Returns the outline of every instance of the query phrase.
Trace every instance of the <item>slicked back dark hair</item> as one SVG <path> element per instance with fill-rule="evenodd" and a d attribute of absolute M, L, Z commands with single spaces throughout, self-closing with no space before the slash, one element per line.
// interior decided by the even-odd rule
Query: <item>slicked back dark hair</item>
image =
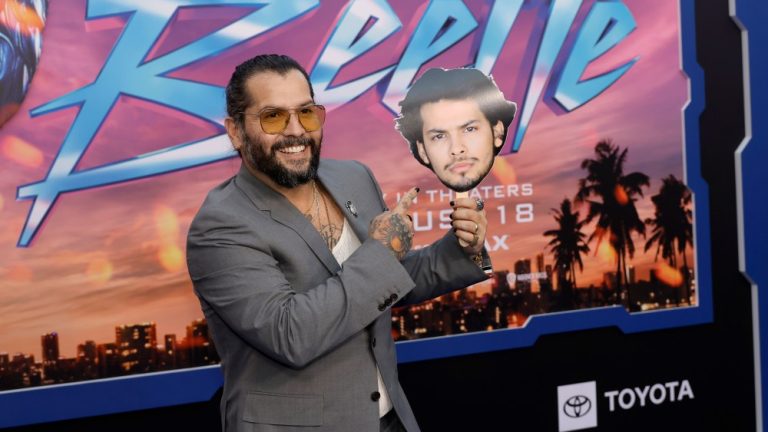
<path fill-rule="evenodd" d="M 411 152 L 418 162 L 431 168 L 429 164 L 421 158 L 418 152 L 416 141 L 423 141 L 423 123 L 420 111 L 424 104 L 436 102 L 443 100 L 460 100 L 471 99 L 477 102 L 479 107 L 492 127 L 499 121 L 503 122 L 504 132 L 501 138 L 503 142 L 516 112 L 516 104 L 506 100 L 492 78 L 477 69 L 468 68 L 450 69 L 433 68 L 426 71 L 413 85 L 399 104 L 401 108 L 401 114 L 396 120 L 396 127 L 409 144 Z M 494 154 L 498 154 L 502 146 L 494 148 Z"/>
<path fill-rule="evenodd" d="M 314 100 L 314 93 L 312 85 L 306 70 L 297 62 L 289 56 L 277 54 L 262 54 L 249 59 L 238 65 L 232 75 L 226 88 L 226 106 L 228 116 L 232 118 L 241 130 L 243 126 L 243 112 L 253 103 L 246 89 L 246 85 L 247 80 L 258 73 L 267 72 L 274 72 L 281 75 L 285 75 L 292 70 L 297 70 L 305 77 L 309 86 L 311 96 Z"/>

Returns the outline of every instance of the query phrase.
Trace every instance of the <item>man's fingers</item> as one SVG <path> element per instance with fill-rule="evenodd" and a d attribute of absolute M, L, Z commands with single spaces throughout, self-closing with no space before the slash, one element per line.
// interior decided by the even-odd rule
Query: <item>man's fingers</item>
<path fill-rule="evenodd" d="M 455 230 L 454 234 L 459 240 L 460 246 L 465 247 L 469 245 L 474 246 L 473 242 L 474 242 L 475 237 L 480 238 L 479 234 L 474 233 L 470 233 L 470 232 L 459 229 L 460 230 Z"/>
<path fill-rule="evenodd" d="M 452 203 L 452 207 L 456 209 L 460 208 L 464 208 L 474 210 L 478 210 L 477 199 L 473 198 L 461 198 L 457 197 Z"/>
<path fill-rule="evenodd" d="M 399 213 L 405 213 L 413 203 L 419 191 L 419 187 L 412 188 L 406 193 L 392 210 L 392 212 Z"/>
<path fill-rule="evenodd" d="M 453 229 L 461 247 L 466 250 L 470 250 L 476 252 L 482 248 L 485 239 L 487 224 L 484 210 L 478 210 L 478 206 L 476 200 L 468 198 L 458 198 L 451 204 L 454 209 L 451 215 Z"/>
<path fill-rule="evenodd" d="M 452 221 L 452 225 L 455 230 L 459 230 L 464 231 L 471 234 L 475 234 L 481 232 L 481 227 L 478 223 L 470 221 Z"/>
<path fill-rule="evenodd" d="M 464 220 L 476 222 L 480 223 L 482 219 L 482 213 L 477 211 L 464 208 L 456 208 L 451 214 L 452 220 Z"/>

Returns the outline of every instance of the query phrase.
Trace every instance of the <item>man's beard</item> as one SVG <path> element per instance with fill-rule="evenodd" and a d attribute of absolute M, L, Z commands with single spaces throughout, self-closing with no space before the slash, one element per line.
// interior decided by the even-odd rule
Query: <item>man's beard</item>
<path fill-rule="evenodd" d="M 477 186 L 484 178 L 483 173 L 489 173 L 494 162 L 494 158 L 491 158 L 489 163 L 487 165 L 479 174 L 477 178 L 473 178 L 463 177 L 459 182 L 455 183 L 450 183 L 449 181 L 441 179 L 439 175 L 438 178 L 444 185 L 453 190 L 457 192 L 465 192 L 469 191 Z M 448 170 L 450 164 L 443 169 Z"/>
<path fill-rule="evenodd" d="M 244 134 L 243 140 L 245 149 L 243 155 L 252 166 L 265 174 L 277 184 L 286 188 L 293 188 L 299 185 L 305 184 L 316 177 L 320 159 L 320 150 L 322 138 L 317 142 L 309 137 L 286 137 L 274 143 L 268 155 L 259 139 L 253 139 Z M 296 171 L 285 167 L 277 158 L 277 152 L 281 149 L 300 145 L 305 145 L 309 147 L 311 154 L 310 162 L 305 169 Z"/>

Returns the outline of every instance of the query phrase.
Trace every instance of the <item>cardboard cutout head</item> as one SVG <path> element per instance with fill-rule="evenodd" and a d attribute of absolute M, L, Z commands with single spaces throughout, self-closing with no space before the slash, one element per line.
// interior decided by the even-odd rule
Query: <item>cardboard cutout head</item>
<path fill-rule="evenodd" d="M 507 131 L 516 113 L 516 103 L 506 100 L 492 79 L 477 69 L 463 68 L 459 69 L 429 69 L 417 80 L 400 103 L 401 113 L 396 122 L 396 127 L 409 144 L 411 152 L 418 162 L 432 169 L 443 184 L 458 192 L 468 191 L 478 185 L 490 171 L 495 157 L 503 146 Z"/>

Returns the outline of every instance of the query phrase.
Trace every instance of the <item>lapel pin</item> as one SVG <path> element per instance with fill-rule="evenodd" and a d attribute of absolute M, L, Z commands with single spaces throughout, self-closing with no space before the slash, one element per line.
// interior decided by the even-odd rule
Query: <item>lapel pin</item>
<path fill-rule="evenodd" d="M 358 215 L 358 214 L 354 205 L 351 201 L 347 201 L 345 205 L 347 209 L 351 212 L 353 216 L 357 217 Z"/>

